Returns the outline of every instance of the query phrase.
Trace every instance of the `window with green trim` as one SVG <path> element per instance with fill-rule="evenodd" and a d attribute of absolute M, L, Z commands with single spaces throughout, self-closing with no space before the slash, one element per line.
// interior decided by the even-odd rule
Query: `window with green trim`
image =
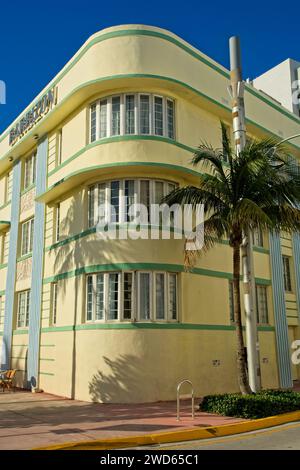
<path fill-rule="evenodd" d="M 24 290 L 26 291 L 19 292 L 18 295 L 18 301 L 17 322 L 17 328 L 27 328 L 29 325 L 29 319 L 30 297 L 30 290 Z"/>
<path fill-rule="evenodd" d="M 32 218 L 21 224 L 21 256 L 23 256 L 31 253 L 33 248 L 33 243 L 34 223 L 34 218 Z"/>
<path fill-rule="evenodd" d="M 129 93 L 105 97 L 91 104 L 90 109 L 90 141 L 92 142 L 112 136 L 125 135 L 153 135 L 175 139 L 175 102 L 173 99 L 159 95 L 148 93 Z"/>
<path fill-rule="evenodd" d="M 23 185 L 23 189 L 27 189 L 28 188 L 35 183 L 36 177 L 36 154 L 35 152 L 24 160 L 24 174 Z"/>
<path fill-rule="evenodd" d="M 139 271 L 135 272 L 129 271 L 127 272 L 117 272 L 99 273 L 87 275 L 86 280 L 86 321 L 91 322 L 104 321 L 108 322 L 115 321 L 139 321 L 143 322 L 154 321 L 176 321 L 178 318 L 178 273 Z"/>

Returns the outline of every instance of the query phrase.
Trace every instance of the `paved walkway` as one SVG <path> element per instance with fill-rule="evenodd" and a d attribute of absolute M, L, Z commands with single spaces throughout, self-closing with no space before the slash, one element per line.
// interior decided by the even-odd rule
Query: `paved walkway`
<path fill-rule="evenodd" d="M 190 401 L 182 401 L 182 418 L 181 422 L 176 422 L 176 402 L 163 402 L 147 404 L 132 405 L 96 404 L 66 399 L 45 393 L 35 394 L 25 391 L 7 392 L 0 392 L 0 449 L 27 449 L 42 446 L 93 439 L 120 437 L 177 430 L 186 428 L 213 426 L 238 422 L 243 420 L 199 412 L 195 412 L 195 421 L 190 418 Z M 199 400 L 195 400 L 196 405 Z"/>

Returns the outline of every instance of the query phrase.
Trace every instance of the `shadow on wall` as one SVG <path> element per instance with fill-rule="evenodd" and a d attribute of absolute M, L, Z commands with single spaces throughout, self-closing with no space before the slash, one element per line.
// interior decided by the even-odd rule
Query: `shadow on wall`
<path fill-rule="evenodd" d="M 120 355 L 117 359 L 113 360 L 107 357 L 102 356 L 106 366 L 110 371 L 106 374 L 100 370 L 93 376 L 89 386 L 89 394 L 93 402 L 114 403 L 126 403 L 134 401 L 141 402 L 150 400 L 145 396 L 145 392 L 149 387 L 149 371 L 145 369 L 142 360 L 132 355 Z M 152 383 L 152 389 L 156 389 L 155 384 Z M 155 401 L 155 397 L 152 397 L 152 401 Z"/>

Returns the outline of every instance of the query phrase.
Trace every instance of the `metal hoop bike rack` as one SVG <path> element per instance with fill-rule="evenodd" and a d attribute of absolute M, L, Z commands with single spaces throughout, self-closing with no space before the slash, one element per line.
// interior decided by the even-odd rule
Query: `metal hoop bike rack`
<path fill-rule="evenodd" d="M 190 380 L 184 379 L 177 385 L 177 421 L 181 420 L 180 419 L 180 389 L 183 384 L 186 383 L 190 384 L 191 388 L 192 411 L 192 419 L 194 419 L 194 390 L 192 382 Z"/>

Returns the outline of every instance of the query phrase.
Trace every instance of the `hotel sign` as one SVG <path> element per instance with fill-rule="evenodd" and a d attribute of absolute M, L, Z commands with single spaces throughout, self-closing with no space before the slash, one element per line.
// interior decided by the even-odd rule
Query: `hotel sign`
<path fill-rule="evenodd" d="M 25 115 L 10 131 L 9 136 L 9 145 L 13 146 L 16 142 L 22 138 L 28 131 L 34 127 L 37 122 L 49 112 L 56 103 L 57 99 L 57 88 L 53 87 L 44 95 L 42 97 Z"/>

